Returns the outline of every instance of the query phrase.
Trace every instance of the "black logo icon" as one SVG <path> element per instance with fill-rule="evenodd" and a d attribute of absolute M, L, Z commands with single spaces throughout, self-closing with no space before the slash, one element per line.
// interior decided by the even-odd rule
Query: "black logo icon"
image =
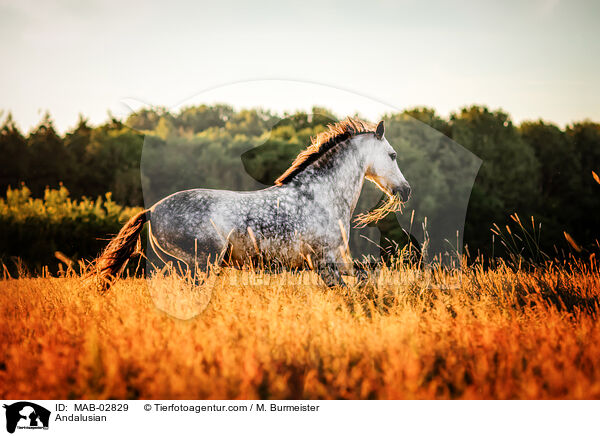
<path fill-rule="evenodd" d="M 16 428 L 23 429 L 48 429 L 50 415 L 50 411 L 43 407 L 31 402 L 22 401 L 14 403 L 11 405 L 2 405 L 6 410 L 6 428 L 9 433 L 14 433 Z"/>

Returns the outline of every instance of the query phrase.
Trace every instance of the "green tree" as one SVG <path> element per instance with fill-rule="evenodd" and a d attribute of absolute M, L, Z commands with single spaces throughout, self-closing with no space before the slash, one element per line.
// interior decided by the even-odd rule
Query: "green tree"
<path fill-rule="evenodd" d="M 554 244 L 562 239 L 562 232 L 566 231 L 573 235 L 577 234 L 578 221 L 579 217 L 573 214 L 572 205 L 573 199 L 578 197 L 582 177 L 580 157 L 576 150 L 572 139 L 563 131 L 556 126 L 540 120 L 536 122 L 523 122 L 519 128 L 522 137 L 532 148 L 540 164 L 540 172 L 539 187 L 540 195 L 536 210 L 536 214 L 544 227 L 544 237 L 541 241 L 544 246 L 545 251 L 551 252 Z M 550 246 L 546 241 L 551 242 Z"/>
<path fill-rule="evenodd" d="M 112 191 L 114 200 L 118 203 L 126 205 L 138 205 L 143 204 L 139 168 L 144 136 L 118 123 L 110 123 L 92 131 L 87 151 L 85 164 L 89 169 L 85 179 L 90 191 L 85 194 L 95 197 Z"/>
<path fill-rule="evenodd" d="M 510 214 L 517 212 L 524 216 L 532 215 L 539 204 L 540 184 L 540 166 L 532 146 L 523 140 L 507 114 L 501 111 L 490 111 L 485 107 L 473 106 L 451 115 L 450 124 L 452 139 L 478 156 L 483 162 L 474 185 L 467 214 L 465 237 L 472 248 L 476 247 L 489 254 L 491 247 L 491 234 L 489 230 L 493 223 L 500 225 L 507 223 Z"/>
<path fill-rule="evenodd" d="M 600 175 L 600 124 L 589 121 L 584 121 L 567 127 L 566 134 L 571 140 L 581 167 L 580 183 L 575 197 L 571 199 L 569 210 L 576 218 L 577 228 L 573 234 L 581 245 L 588 246 L 597 246 L 600 234 L 598 223 L 598 212 L 600 208 L 600 186 L 592 177 L 592 170 Z"/>
<path fill-rule="evenodd" d="M 27 183 L 35 197 L 42 196 L 46 187 L 57 187 L 68 175 L 69 168 L 72 168 L 72 161 L 71 156 L 64 145 L 62 138 L 56 133 L 50 116 L 47 112 L 38 127 L 27 137 L 29 159 L 28 160 L 28 178 Z"/>
<path fill-rule="evenodd" d="M 146 109 L 146 108 L 138 111 L 129 115 L 125 123 L 129 127 L 135 130 L 142 131 L 152 131 L 156 128 L 161 117 L 166 111 L 166 109 Z"/>
<path fill-rule="evenodd" d="M 66 133 L 64 139 L 64 143 L 70 158 L 71 167 L 64 179 L 64 184 L 69 187 L 72 196 L 76 198 L 89 194 L 92 189 L 88 179 L 89 173 L 95 170 L 89 166 L 87 153 L 93 129 L 89 125 L 87 119 L 80 115 L 77 126 L 71 131 Z"/>
<path fill-rule="evenodd" d="M 229 105 L 215 105 L 213 106 L 201 105 L 183 108 L 175 118 L 175 123 L 185 130 L 195 134 L 206 130 L 210 128 L 220 128 L 225 127 L 226 123 L 234 116 L 235 112 Z"/>
<path fill-rule="evenodd" d="M 4 163 L 0 168 L 0 188 L 4 193 L 9 186 L 16 188 L 27 178 L 28 159 L 29 159 L 26 140 L 19 130 L 14 121 L 11 114 L 9 113 L 0 128 L 0 154 Z"/>

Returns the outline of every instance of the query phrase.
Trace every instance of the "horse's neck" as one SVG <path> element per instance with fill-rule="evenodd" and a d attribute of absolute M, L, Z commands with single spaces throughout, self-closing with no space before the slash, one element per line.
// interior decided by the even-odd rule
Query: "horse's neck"
<path fill-rule="evenodd" d="M 349 221 L 353 213 L 361 193 L 365 175 L 365 169 L 361 157 L 354 147 L 350 146 L 342 151 L 339 151 L 340 155 L 332 158 L 337 160 L 331 166 L 325 165 L 320 168 L 315 168 L 312 172 L 310 181 L 307 181 L 316 194 L 316 200 L 325 202 L 330 209 L 334 210 L 341 220 L 345 221 Z"/>

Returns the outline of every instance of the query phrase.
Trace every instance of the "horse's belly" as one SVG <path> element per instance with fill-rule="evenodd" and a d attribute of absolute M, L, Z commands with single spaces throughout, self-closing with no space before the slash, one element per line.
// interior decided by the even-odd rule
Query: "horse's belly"
<path fill-rule="evenodd" d="M 260 239 L 250 237 L 246 238 L 236 238 L 232 240 L 225 261 L 234 265 L 257 264 L 263 263 L 268 264 L 277 264 L 291 268 L 300 268 L 304 266 L 307 260 L 306 256 L 303 252 L 301 242 L 297 241 Z"/>

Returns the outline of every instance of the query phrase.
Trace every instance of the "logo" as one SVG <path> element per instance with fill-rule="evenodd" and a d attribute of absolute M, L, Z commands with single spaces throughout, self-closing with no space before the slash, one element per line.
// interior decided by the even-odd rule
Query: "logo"
<path fill-rule="evenodd" d="M 48 429 L 50 416 L 51 412 L 43 407 L 31 402 L 22 401 L 9 405 L 2 405 L 6 410 L 6 428 L 9 433 L 14 433 L 16 429 Z"/>

